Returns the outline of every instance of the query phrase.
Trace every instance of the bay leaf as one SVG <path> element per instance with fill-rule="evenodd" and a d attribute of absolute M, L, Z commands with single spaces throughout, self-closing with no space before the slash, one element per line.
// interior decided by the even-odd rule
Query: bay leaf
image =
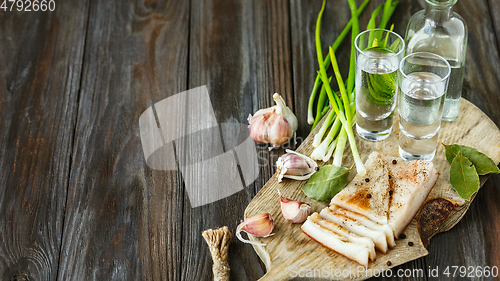
<path fill-rule="evenodd" d="M 491 159 L 486 155 L 471 147 L 466 146 L 462 145 L 453 144 L 451 145 L 445 145 L 445 152 L 447 161 L 451 164 L 454 159 L 459 152 L 461 152 L 463 156 L 467 157 L 471 161 L 475 167 L 478 174 L 483 175 L 490 173 L 500 173 L 500 170 L 492 159 Z"/>
<path fill-rule="evenodd" d="M 348 176 L 350 170 L 346 168 L 333 165 L 326 165 L 321 167 L 317 172 L 313 174 L 306 184 L 302 188 L 303 192 L 309 197 L 316 200 L 320 201 L 324 201 L 328 200 L 332 198 L 346 186 Z"/>
<path fill-rule="evenodd" d="M 460 151 L 459 145 L 455 144 L 450 144 L 452 145 L 444 145 L 445 147 L 445 154 L 448 164 L 449 162 L 450 166 L 454 159 Z"/>
<path fill-rule="evenodd" d="M 480 187 L 479 177 L 477 173 L 476 169 L 472 162 L 459 151 L 453 160 L 451 164 L 450 171 L 450 181 L 451 185 L 457 192 L 462 198 L 469 201 L 471 197 Z"/>

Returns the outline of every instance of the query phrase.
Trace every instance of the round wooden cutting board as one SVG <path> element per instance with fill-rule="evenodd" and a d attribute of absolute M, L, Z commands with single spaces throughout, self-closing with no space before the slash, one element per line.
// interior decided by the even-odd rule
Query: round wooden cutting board
<path fill-rule="evenodd" d="M 274 176 L 270 179 L 248 205 L 245 211 L 245 218 L 267 212 L 271 214 L 275 224 L 274 235 L 266 238 L 259 238 L 249 235 L 251 240 L 268 244 L 264 246 L 254 246 L 255 250 L 265 265 L 268 272 L 259 280 L 286 280 L 298 275 L 314 274 L 314 280 L 322 280 L 317 276 L 323 276 L 325 280 L 364 280 L 380 272 L 429 254 L 426 247 L 433 235 L 450 229 L 460 221 L 471 203 L 464 200 L 451 188 L 449 180 L 449 165 L 445 157 L 444 146 L 439 144 L 433 163 L 440 176 L 423 207 L 415 217 L 405 231 L 406 238 L 397 240 L 396 247 L 385 254 L 378 253 L 376 261 L 370 263 L 365 271 L 356 263 L 314 241 L 300 230 L 301 224 L 294 224 L 284 219 L 281 213 L 278 188 L 285 197 L 309 203 L 313 212 L 318 212 L 329 203 L 321 202 L 309 198 L 304 195 L 301 188 L 306 182 L 285 179 L 279 184 Z M 500 161 L 500 131 L 492 121 L 478 108 L 466 100 L 462 98 L 459 118 L 453 122 L 442 122 L 439 140 L 445 144 L 460 144 L 474 147 L 494 160 L 497 165 Z M 398 156 L 399 119 L 395 113 L 393 132 L 386 140 L 379 142 L 369 142 L 356 137 L 356 141 L 363 163 L 372 151 Z M 313 135 L 311 133 L 296 151 L 307 155 L 311 155 Z M 343 161 L 344 167 L 350 167 L 354 161 L 350 152 L 350 148 L 346 148 Z M 487 176 L 481 176 L 481 187 L 487 179 Z M 356 169 L 351 169 L 350 180 L 354 175 Z"/>

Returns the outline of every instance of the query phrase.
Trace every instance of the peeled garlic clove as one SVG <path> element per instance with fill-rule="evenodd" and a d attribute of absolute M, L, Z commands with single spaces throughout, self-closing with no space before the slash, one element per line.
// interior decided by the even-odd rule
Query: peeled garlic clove
<path fill-rule="evenodd" d="M 272 98 L 276 101 L 276 105 L 272 107 L 259 110 L 253 116 L 249 115 L 248 120 L 249 124 L 250 136 L 257 142 L 262 144 L 269 143 L 275 146 L 279 146 L 289 141 L 294 136 L 298 126 L 298 122 L 296 117 L 290 109 L 286 105 L 284 100 L 279 94 L 275 93 Z"/>
<path fill-rule="evenodd" d="M 298 201 L 294 201 L 287 198 L 283 197 L 279 191 L 278 192 L 280 197 L 282 213 L 284 218 L 294 223 L 301 223 L 305 221 L 309 215 L 311 208 L 308 204 Z"/>
<path fill-rule="evenodd" d="M 274 226 L 273 220 L 270 217 L 270 213 L 264 213 L 252 217 L 245 220 L 237 226 L 236 233 L 237 238 L 242 242 L 260 246 L 265 246 L 266 244 L 256 242 L 248 240 L 242 238 L 241 231 L 243 231 L 249 234 L 259 237 L 266 237 L 270 236 Z"/>
<path fill-rule="evenodd" d="M 316 162 L 310 158 L 304 155 L 291 150 L 287 149 L 285 154 L 278 158 L 276 163 L 277 167 L 277 174 L 278 182 L 282 181 L 283 177 L 298 180 L 304 180 L 308 179 L 318 170 L 318 166 Z"/>

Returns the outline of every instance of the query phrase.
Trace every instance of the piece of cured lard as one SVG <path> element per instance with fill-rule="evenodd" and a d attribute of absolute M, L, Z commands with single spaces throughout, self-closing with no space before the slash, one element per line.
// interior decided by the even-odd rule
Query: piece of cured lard
<path fill-rule="evenodd" d="M 355 220 L 341 214 L 334 213 L 330 208 L 326 207 L 320 213 L 320 217 L 324 219 L 335 223 L 360 236 L 366 237 L 370 239 L 374 242 L 376 249 L 385 254 L 388 250 L 388 246 L 385 233 L 381 231 L 374 230 L 365 226 L 359 222 Z"/>
<path fill-rule="evenodd" d="M 420 159 L 411 161 L 403 161 L 401 158 L 384 155 L 384 159 L 387 164 L 388 171 L 390 176 L 391 200 L 389 208 L 388 225 L 393 229 L 395 237 L 399 237 L 416 214 L 423 204 L 440 175 L 434 167 L 432 162 Z"/>
<path fill-rule="evenodd" d="M 372 240 L 368 238 L 360 236 L 333 222 L 324 219 L 320 217 L 319 213 L 313 213 L 310 217 L 313 222 L 331 231 L 348 239 L 348 241 L 362 245 L 368 248 L 369 252 L 369 259 L 373 262 L 376 258 L 375 246 Z"/>
<path fill-rule="evenodd" d="M 369 156 L 365 164 L 367 173 L 363 176 L 356 175 L 352 181 L 340 192 L 332 198 L 331 203 L 347 210 L 363 215 L 373 221 L 380 224 L 387 224 L 389 205 L 389 179 L 387 167 L 381 155 L 376 152 L 372 152 Z"/>
<path fill-rule="evenodd" d="M 330 205 L 329 207 L 334 213 L 341 214 L 352 219 L 357 221 L 363 225 L 369 228 L 377 231 L 381 231 L 385 234 L 388 246 L 394 249 L 395 245 L 394 233 L 392 229 L 389 225 L 377 223 L 372 221 L 368 218 L 364 216 L 345 209 L 339 207 L 335 205 Z"/>
<path fill-rule="evenodd" d="M 398 157 L 393 157 L 375 152 L 370 154 L 366 163 L 367 173 L 364 177 L 357 176 L 340 192 L 332 199 L 330 205 L 322 210 L 319 215 L 315 213 L 309 217 L 302 227 L 302 231 L 325 246 L 366 267 L 369 260 L 374 260 L 376 256 L 374 248 L 385 254 L 389 247 L 395 247 L 395 239 L 401 235 L 423 204 L 440 175 L 433 166 L 432 162 L 423 160 L 405 161 Z"/>
<path fill-rule="evenodd" d="M 368 264 L 370 252 L 368 248 L 364 245 L 351 242 L 347 238 L 332 231 L 317 224 L 313 220 L 310 215 L 301 227 L 301 230 L 310 237 L 319 243 L 328 248 L 339 253 L 352 260 L 360 264 L 366 268 Z"/>

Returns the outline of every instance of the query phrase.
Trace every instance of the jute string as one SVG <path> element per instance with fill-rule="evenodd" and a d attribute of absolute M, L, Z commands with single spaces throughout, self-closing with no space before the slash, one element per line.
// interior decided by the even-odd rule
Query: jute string
<path fill-rule="evenodd" d="M 209 247 L 212 256 L 213 262 L 213 267 L 214 281 L 228 281 L 230 269 L 229 265 L 227 261 L 228 257 L 228 249 L 231 238 L 231 234 L 226 226 L 215 230 L 210 229 L 203 232 L 202 235 L 206 241 Z"/>

